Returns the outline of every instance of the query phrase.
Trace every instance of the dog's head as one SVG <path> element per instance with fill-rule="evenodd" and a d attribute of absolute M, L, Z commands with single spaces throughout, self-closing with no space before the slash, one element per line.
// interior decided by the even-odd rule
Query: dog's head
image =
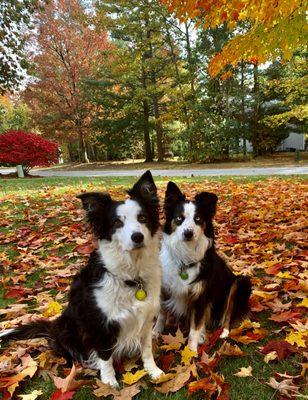
<path fill-rule="evenodd" d="M 128 192 L 130 198 L 124 201 L 114 201 L 108 193 L 93 192 L 81 194 L 77 196 L 81 200 L 89 221 L 98 239 L 110 241 L 117 241 L 124 251 L 136 250 L 148 245 L 151 239 L 159 228 L 159 214 L 158 209 L 159 203 L 157 195 L 157 190 L 150 171 L 146 171 Z"/>
<path fill-rule="evenodd" d="M 164 205 L 165 209 L 166 221 L 164 227 L 164 232 L 170 235 L 174 234 L 179 241 L 192 242 L 198 241 L 198 240 L 203 234 L 208 238 L 214 239 L 214 232 L 212 220 L 216 210 L 216 204 L 218 199 L 215 194 L 207 192 L 202 192 L 196 195 L 193 201 L 187 201 L 185 196 L 174 182 L 169 182 L 167 186 Z"/>

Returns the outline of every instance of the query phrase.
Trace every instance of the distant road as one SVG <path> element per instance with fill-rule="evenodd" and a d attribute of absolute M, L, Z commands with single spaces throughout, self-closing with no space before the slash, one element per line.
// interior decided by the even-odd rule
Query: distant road
<path fill-rule="evenodd" d="M 301 166 L 297 167 L 291 166 L 287 166 L 283 167 L 253 167 L 213 169 L 172 169 L 150 170 L 154 176 L 184 176 L 188 177 L 195 176 L 221 176 L 225 175 L 232 176 L 277 175 L 301 175 L 308 174 L 308 166 Z M 45 177 L 105 177 L 112 176 L 116 177 L 131 176 L 139 176 L 147 169 L 125 170 L 118 169 L 110 170 L 61 170 L 56 168 L 54 169 L 35 169 L 31 171 L 31 175 L 39 175 Z M 0 173 L 8 173 L 15 172 L 15 168 L 0 168 Z"/>

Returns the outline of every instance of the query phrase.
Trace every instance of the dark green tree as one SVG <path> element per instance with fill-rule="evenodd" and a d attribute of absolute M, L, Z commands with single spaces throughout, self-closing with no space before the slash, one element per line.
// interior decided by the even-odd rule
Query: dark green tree
<path fill-rule="evenodd" d="M 34 0 L 2 0 L 0 4 L 0 93 L 7 91 L 12 91 L 18 89 L 21 83 L 27 75 L 27 71 L 29 67 L 29 59 L 25 52 L 28 36 L 27 37 L 28 30 L 33 27 L 34 17 L 34 13 L 43 6 L 44 1 Z"/>

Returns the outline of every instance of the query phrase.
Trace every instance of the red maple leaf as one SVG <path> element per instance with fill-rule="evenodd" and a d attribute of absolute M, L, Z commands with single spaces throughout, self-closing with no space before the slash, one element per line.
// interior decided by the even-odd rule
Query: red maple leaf
<path fill-rule="evenodd" d="M 276 351 L 278 358 L 279 361 L 283 360 L 290 356 L 292 354 L 298 352 L 296 348 L 289 343 L 283 340 L 280 340 L 276 341 L 274 340 L 269 342 L 262 348 L 261 353 L 263 354 L 267 354 L 273 351 Z"/>

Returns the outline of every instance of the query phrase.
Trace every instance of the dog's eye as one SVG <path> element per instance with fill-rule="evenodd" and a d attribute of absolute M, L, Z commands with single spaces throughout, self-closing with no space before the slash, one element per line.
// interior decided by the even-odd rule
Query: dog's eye
<path fill-rule="evenodd" d="M 201 217 L 197 215 L 197 216 L 194 217 L 194 219 L 196 223 L 200 223 L 201 221 Z"/>
<path fill-rule="evenodd" d="M 114 227 L 118 228 L 123 226 L 123 222 L 118 218 L 116 219 L 115 219 L 113 223 Z"/>
<path fill-rule="evenodd" d="M 175 223 L 179 225 L 181 224 L 184 218 L 181 216 L 177 216 L 175 219 Z"/>
<path fill-rule="evenodd" d="M 147 217 L 145 215 L 141 214 L 138 216 L 138 221 L 141 223 L 145 223 L 147 221 Z"/>

